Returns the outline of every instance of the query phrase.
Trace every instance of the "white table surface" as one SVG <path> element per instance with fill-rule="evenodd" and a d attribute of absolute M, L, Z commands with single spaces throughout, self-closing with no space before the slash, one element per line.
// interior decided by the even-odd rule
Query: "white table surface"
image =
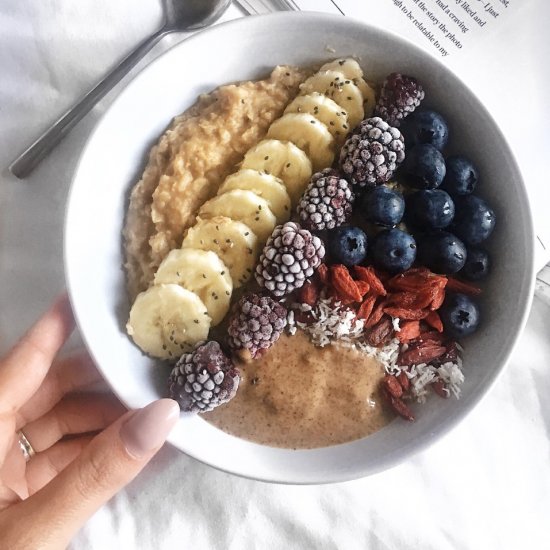
<path fill-rule="evenodd" d="M 550 548 L 550 534 L 546 526 L 550 507 L 550 340 L 548 336 L 549 306 L 536 298 L 527 327 L 507 368 L 490 393 L 460 426 L 438 443 L 405 464 L 371 478 L 330 486 L 298 487 L 276 486 L 243 479 L 213 470 L 166 446 L 137 480 L 105 506 L 83 528 L 72 545 L 76 549 L 168 549 L 175 548 L 222 549 L 355 548 L 444 550 Z M 0 351 L 5 351 L 63 287 L 62 225 L 66 195 L 79 154 L 88 135 L 113 96 L 102 102 L 71 134 L 69 138 L 25 181 L 18 181 L 7 172 L 7 165 L 25 145 L 86 90 L 123 54 L 160 23 L 160 10 L 157 1 L 59 0 L 3 2 L 0 12 L 0 295 Z M 153 58 L 183 36 L 168 38 L 149 55 Z M 241 16 L 236 8 L 230 8 L 224 19 Z"/>

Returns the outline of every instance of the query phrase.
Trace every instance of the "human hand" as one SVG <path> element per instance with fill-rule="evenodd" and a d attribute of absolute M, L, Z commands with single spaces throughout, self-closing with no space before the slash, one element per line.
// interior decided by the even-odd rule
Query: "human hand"
<path fill-rule="evenodd" d="M 82 391 L 101 378 L 90 358 L 84 355 L 55 360 L 55 356 L 74 328 L 74 321 L 67 297 L 63 295 L 0 362 L 0 548 L 43 550 L 65 548 L 81 525 L 102 505 L 136 476 L 161 447 L 179 416 L 179 407 L 174 400 L 161 399 L 140 410 L 127 412 L 114 396 Z M 25 457 L 21 444 L 21 431 L 31 445 L 31 457 Z M 104 430 L 95 437 L 89 433 Z"/>

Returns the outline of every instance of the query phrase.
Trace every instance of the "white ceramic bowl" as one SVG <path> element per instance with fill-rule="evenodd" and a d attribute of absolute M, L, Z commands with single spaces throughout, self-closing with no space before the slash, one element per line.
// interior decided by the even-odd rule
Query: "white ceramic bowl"
<path fill-rule="evenodd" d="M 287 483 L 321 483 L 353 479 L 386 469 L 429 445 L 459 423 L 489 389 L 504 366 L 526 319 L 533 288 L 533 228 L 524 185 L 514 158 L 496 124 L 470 90 L 440 62 L 399 37 L 349 19 L 318 14 L 285 13 L 233 21 L 202 32 L 176 46 L 147 67 L 127 86 L 101 120 L 86 146 L 75 175 L 68 204 L 65 232 L 65 256 L 67 284 L 80 329 L 91 354 L 112 388 L 129 408 L 141 407 L 164 394 L 167 368 L 159 369 L 132 344 L 124 329 L 129 309 L 124 283 L 121 231 L 130 190 L 143 169 L 148 150 L 166 128 L 172 117 L 189 107 L 200 93 L 209 91 L 223 83 L 262 77 L 276 64 L 310 65 L 339 56 L 358 56 L 367 77 L 378 81 L 393 70 L 417 76 L 426 88 L 426 104 L 438 108 L 451 123 L 450 151 L 468 154 L 481 169 L 480 194 L 491 202 L 499 219 L 490 243 L 494 266 L 483 304 L 483 324 L 479 333 L 467 339 L 464 357 L 466 378 L 461 400 L 432 399 L 418 411 L 418 420 L 412 424 L 398 419 L 372 436 L 346 444 L 319 449 L 293 451 L 262 446 L 227 435 L 196 416 L 184 414 L 168 441 L 189 455 L 224 471 L 262 480 Z"/>

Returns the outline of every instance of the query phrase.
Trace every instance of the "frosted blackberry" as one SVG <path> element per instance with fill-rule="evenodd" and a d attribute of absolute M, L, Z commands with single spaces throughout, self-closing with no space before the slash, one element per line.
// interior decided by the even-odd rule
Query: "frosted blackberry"
<path fill-rule="evenodd" d="M 425 94 L 423 89 L 416 78 L 398 73 L 392 73 L 386 77 L 383 83 L 378 101 L 375 107 L 374 114 L 383 119 L 390 125 L 398 127 L 403 119 L 417 108 L 423 99 Z"/>
<path fill-rule="evenodd" d="M 222 351 L 218 342 L 210 341 L 199 346 L 192 352 L 181 356 L 171 373 L 168 381 L 169 395 L 179 403 L 181 410 L 191 412 L 207 412 L 228 401 L 235 396 L 240 380 L 240 372 L 234 366 L 231 361 Z"/>
<path fill-rule="evenodd" d="M 286 325 L 287 312 L 286 308 L 269 297 L 256 294 L 249 294 L 242 297 L 237 304 L 230 320 L 228 330 L 230 347 L 237 352 L 238 356 L 245 360 L 259 356 L 277 341 Z"/>
<path fill-rule="evenodd" d="M 301 287 L 307 279 L 313 275 L 315 269 L 320 265 L 325 253 L 325 249 L 321 240 L 316 236 L 312 235 L 310 231 L 301 228 L 297 223 L 289 222 L 276 227 L 264 248 L 255 273 L 256 280 L 259 285 L 278 297 L 284 296 Z"/>
<path fill-rule="evenodd" d="M 317 230 L 332 229 L 344 223 L 351 215 L 354 195 L 347 181 L 340 176 L 337 171 L 328 168 L 320 172 L 316 173 L 312 178 L 298 205 L 297 210 L 300 221 L 306 229 Z"/>
<path fill-rule="evenodd" d="M 405 146 L 403 137 L 399 129 L 391 126 L 379 117 L 372 117 L 363 121 L 346 141 L 340 153 L 340 168 L 350 179 L 352 183 L 361 187 L 372 186 L 384 183 L 390 180 L 397 168 L 405 158 Z"/>

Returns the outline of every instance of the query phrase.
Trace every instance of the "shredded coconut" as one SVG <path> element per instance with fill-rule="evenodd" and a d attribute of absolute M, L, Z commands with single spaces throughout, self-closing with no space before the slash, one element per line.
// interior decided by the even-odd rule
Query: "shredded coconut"
<path fill-rule="evenodd" d="M 395 332 L 399 332 L 401 331 L 400 326 L 400 319 L 393 316 L 392 321 L 393 328 Z"/>
<path fill-rule="evenodd" d="M 456 363 L 448 362 L 439 366 L 423 363 L 407 367 L 399 366 L 397 362 L 400 353 L 408 349 L 408 344 L 401 344 L 397 338 L 392 339 L 389 343 L 381 347 L 373 347 L 366 343 L 364 333 L 364 319 L 358 319 L 353 311 L 338 302 L 333 303 L 330 299 L 321 297 L 314 308 L 306 304 L 293 304 L 287 316 L 287 329 L 290 334 L 294 334 L 298 328 L 306 332 L 314 344 L 320 347 L 328 345 L 337 340 L 339 344 L 357 349 L 380 362 L 388 374 L 397 375 L 404 372 L 410 380 L 412 396 L 420 403 L 425 402 L 429 392 L 430 383 L 440 380 L 445 383 L 445 391 L 452 393 L 458 400 L 460 396 L 460 387 L 464 380 L 464 375 L 462 371 L 462 361 L 459 356 Z M 314 319 L 313 323 L 303 323 L 295 320 L 294 309 L 308 314 Z M 396 332 L 400 332 L 400 322 L 399 318 L 392 318 L 392 326 Z M 462 352 L 463 348 L 457 343 L 457 348 Z"/>

